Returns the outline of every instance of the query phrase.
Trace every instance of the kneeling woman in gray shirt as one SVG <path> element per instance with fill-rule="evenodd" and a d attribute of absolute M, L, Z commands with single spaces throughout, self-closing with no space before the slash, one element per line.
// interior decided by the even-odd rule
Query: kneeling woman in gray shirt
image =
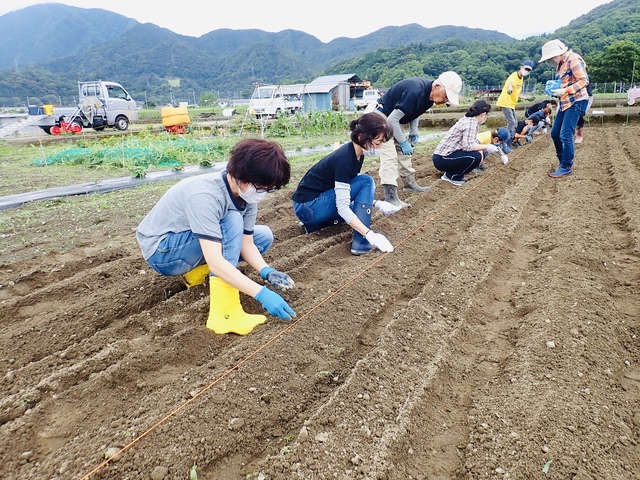
<path fill-rule="evenodd" d="M 259 202 L 272 192 L 287 184 L 290 179 L 290 164 L 278 143 L 259 139 L 247 139 L 236 144 L 232 151 L 226 170 L 184 179 L 170 188 L 141 222 L 136 231 L 137 239 L 145 259 L 152 269 L 161 275 L 174 276 L 182 275 L 188 287 L 204 283 L 208 275 L 210 280 L 210 311 L 206 326 L 218 334 L 233 333 L 245 335 L 267 320 L 265 316 L 245 313 L 240 303 L 239 290 L 259 301 L 269 314 L 290 321 L 296 314 L 279 294 L 245 276 L 236 266 L 241 259 L 258 272 L 273 287 L 284 290 L 294 287 L 294 282 L 286 273 L 279 272 L 267 264 L 262 256 L 273 243 L 273 233 L 267 225 L 255 225 Z"/>

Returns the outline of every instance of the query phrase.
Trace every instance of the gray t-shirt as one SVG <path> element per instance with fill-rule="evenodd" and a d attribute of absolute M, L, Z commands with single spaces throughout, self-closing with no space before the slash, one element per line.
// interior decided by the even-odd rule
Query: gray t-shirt
<path fill-rule="evenodd" d="M 222 243 L 221 220 L 231 211 L 238 211 L 243 217 L 245 234 L 253 234 L 257 213 L 257 204 L 245 204 L 242 200 L 237 201 L 231 192 L 226 177 L 227 171 L 223 171 L 200 175 L 182 180 L 168 190 L 137 227 L 136 236 L 145 260 L 149 259 L 155 252 L 160 242 L 170 233 L 179 233 L 190 230 L 195 237 Z"/>

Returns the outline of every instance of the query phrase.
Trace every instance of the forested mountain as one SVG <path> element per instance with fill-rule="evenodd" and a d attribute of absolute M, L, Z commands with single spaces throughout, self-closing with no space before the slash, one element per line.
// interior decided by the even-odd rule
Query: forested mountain
<path fill-rule="evenodd" d="M 72 54 L 76 54 L 89 50 L 92 46 L 115 40 L 125 31 L 139 24 L 136 20 L 102 9 L 84 9 L 53 3 L 46 3 L 8 13 L 0 17 L 0 69 L 10 68 L 21 68 L 34 63 L 38 63 Z"/>
<path fill-rule="evenodd" d="M 331 74 L 348 71 L 370 79 L 379 87 L 386 87 L 407 76 L 421 76 L 436 77 L 441 71 L 452 70 L 459 72 L 467 85 L 480 86 L 501 86 L 510 72 L 516 71 L 523 60 L 530 59 L 537 63 L 542 45 L 552 38 L 560 38 L 573 50 L 583 55 L 587 63 L 598 64 L 599 57 L 610 46 L 625 41 L 637 47 L 625 50 L 630 57 L 626 63 L 631 64 L 640 51 L 640 2 L 636 0 L 617 0 L 596 8 L 587 14 L 579 17 L 550 35 L 533 37 L 510 43 L 452 40 L 435 43 L 410 44 L 394 49 L 381 49 L 369 52 L 361 57 L 340 61 L 327 68 L 325 72 Z M 545 83 L 553 74 L 553 69 L 545 64 L 540 64 L 535 67 L 528 81 Z M 630 80 L 632 67 L 627 67 L 629 77 L 612 76 L 609 81 Z M 640 69 L 640 61 L 636 68 Z"/>
<path fill-rule="evenodd" d="M 241 30 L 219 29 L 197 38 L 180 35 L 152 24 L 142 24 L 132 19 L 98 9 L 83 9 L 57 4 L 45 4 L 32 6 L 0 17 L 0 32 L 10 32 L 9 36 L 0 36 L 0 85 L 0 105 L 21 104 L 28 97 L 42 98 L 46 96 L 69 99 L 76 94 L 76 81 L 99 78 L 120 81 L 137 98 L 166 102 L 172 93 L 175 98 L 190 99 L 206 91 L 215 91 L 221 96 L 247 96 L 252 92 L 254 83 L 278 83 L 311 80 L 336 60 L 354 57 L 384 46 L 392 49 L 410 42 L 425 43 L 438 42 L 448 38 L 473 38 L 483 41 L 515 42 L 513 38 L 499 32 L 450 26 L 428 29 L 416 24 L 399 27 L 388 27 L 357 39 L 341 38 L 325 43 L 304 32 L 289 30 L 273 33 L 257 30 Z M 95 31 L 96 26 L 110 25 L 99 36 Z"/>
<path fill-rule="evenodd" d="M 640 46 L 640 0 L 617 0 L 597 7 L 588 13 L 573 20 L 566 26 L 558 29 L 555 33 L 557 37 L 565 40 L 576 51 L 588 56 L 602 51 L 608 46 L 617 41 L 626 40 L 633 42 Z"/>
<path fill-rule="evenodd" d="M 4 34 L 0 40 L 0 105 L 24 104 L 28 96 L 48 103 L 68 103 L 77 90 L 76 82 L 80 80 L 105 79 L 119 81 L 139 100 L 165 104 L 170 98 L 192 101 L 204 92 L 214 92 L 223 97 L 248 97 L 256 83 L 289 83 L 306 82 L 325 74 L 353 73 L 373 81 L 376 86 L 384 87 L 408 76 L 417 75 L 434 77 L 444 70 L 456 70 L 469 86 L 498 85 L 527 58 L 538 61 L 541 45 L 551 38 L 561 38 L 573 49 L 593 59 L 621 40 L 629 40 L 620 51 L 635 54 L 634 45 L 640 45 L 640 2 L 636 0 L 615 0 L 588 13 L 548 36 L 532 37 L 519 41 L 495 31 L 448 26 L 427 29 L 417 24 L 384 28 L 357 39 L 341 38 L 325 43 L 306 33 L 293 30 L 271 33 L 258 30 L 216 30 L 198 38 L 180 35 L 152 24 L 145 24 L 99 9 L 83 9 L 56 4 L 37 5 L 0 17 L 0 33 L 11 26 L 14 37 L 9 41 Z M 549 67 L 541 65 L 534 69 L 530 80 L 545 81 L 552 73 Z M 94 24 L 111 26 L 99 36 L 92 33 Z M 48 28 L 40 28 L 42 21 L 33 20 L 45 15 Z M 72 45 L 58 48 L 57 38 Z M 28 58 L 34 58 L 34 64 L 25 67 Z M 608 71 L 600 61 L 600 74 Z"/>

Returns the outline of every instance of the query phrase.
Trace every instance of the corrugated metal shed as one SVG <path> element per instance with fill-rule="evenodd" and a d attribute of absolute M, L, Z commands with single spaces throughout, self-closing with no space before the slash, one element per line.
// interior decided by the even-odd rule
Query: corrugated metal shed
<path fill-rule="evenodd" d="M 344 109 L 349 109 L 350 105 L 351 89 L 351 85 L 355 83 L 362 83 L 360 77 L 354 74 L 342 74 L 338 75 L 321 76 L 306 84 L 281 85 L 283 95 L 300 95 L 303 101 L 305 112 L 329 110 L 333 109 L 334 105 L 338 104 Z"/>
<path fill-rule="evenodd" d="M 313 80 L 310 84 L 327 83 L 341 83 L 345 82 L 352 83 L 361 83 L 362 79 L 355 74 L 339 74 L 337 75 L 322 76 Z"/>
<path fill-rule="evenodd" d="M 346 82 L 331 81 L 315 83 L 315 81 L 307 84 L 281 85 L 283 94 L 290 94 L 288 95 L 297 94 L 324 93 L 329 92 L 336 87 L 341 84 L 346 84 Z"/>

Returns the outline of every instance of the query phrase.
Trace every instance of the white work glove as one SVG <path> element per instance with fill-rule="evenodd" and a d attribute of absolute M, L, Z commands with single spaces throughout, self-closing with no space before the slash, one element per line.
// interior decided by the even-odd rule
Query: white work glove
<path fill-rule="evenodd" d="M 507 155 L 504 154 L 500 156 L 502 162 L 505 166 L 507 164 L 509 160 Z"/>
<path fill-rule="evenodd" d="M 487 155 L 495 153 L 498 153 L 499 149 L 498 146 L 494 145 L 495 144 L 490 144 L 486 147 L 485 151 Z"/>
<path fill-rule="evenodd" d="M 552 92 L 550 92 L 552 96 L 560 98 L 561 97 L 566 94 L 566 88 L 558 88 L 556 89 L 550 91 Z"/>
<path fill-rule="evenodd" d="M 507 91 L 508 95 L 510 95 L 514 92 L 513 91 L 510 87 Z"/>
<path fill-rule="evenodd" d="M 366 233 L 365 237 L 368 242 L 376 247 L 383 252 L 387 253 L 388 252 L 392 252 L 394 249 L 393 245 L 390 242 L 383 234 L 376 233 L 371 230 Z"/>
<path fill-rule="evenodd" d="M 386 214 L 386 215 L 395 213 L 402 209 L 402 206 L 398 206 L 394 205 L 389 202 L 381 200 L 376 200 L 373 205 L 384 214 Z"/>

